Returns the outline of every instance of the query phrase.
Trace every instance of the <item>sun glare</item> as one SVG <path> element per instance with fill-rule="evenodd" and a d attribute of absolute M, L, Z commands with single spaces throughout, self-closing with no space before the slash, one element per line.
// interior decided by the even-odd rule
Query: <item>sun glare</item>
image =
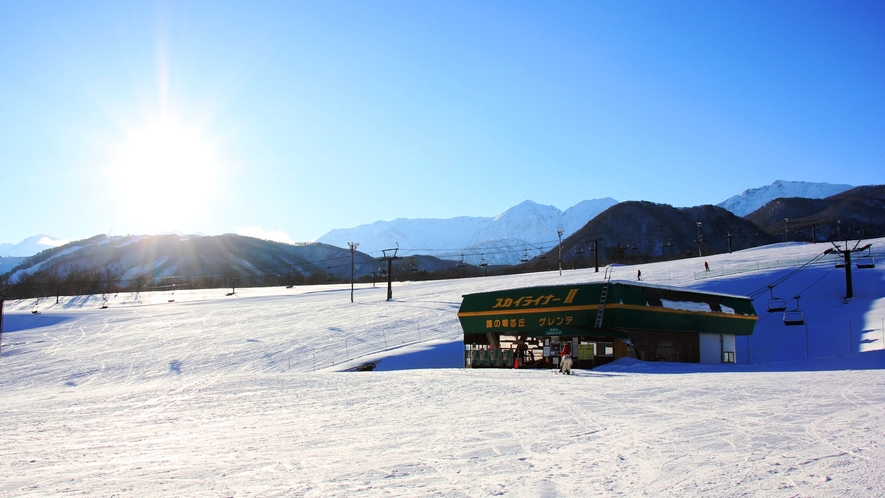
<path fill-rule="evenodd" d="M 218 193 L 218 179 L 221 167 L 212 144 L 204 139 L 196 130 L 184 127 L 172 119 L 163 119 L 150 124 L 142 129 L 131 131 L 126 140 L 116 149 L 116 158 L 110 174 L 114 180 L 114 194 L 124 211 L 124 217 L 120 221 L 134 228 L 148 232 L 154 232 L 185 229 L 189 224 L 202 218 L 207 212 L 207 205 Z"/>

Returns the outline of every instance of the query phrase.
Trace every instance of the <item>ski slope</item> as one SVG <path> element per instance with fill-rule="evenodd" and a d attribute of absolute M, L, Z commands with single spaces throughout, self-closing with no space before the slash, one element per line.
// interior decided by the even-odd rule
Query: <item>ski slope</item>
<path fill-rule="evenodd" d="M 738 339 L 737 365 L 652 364 L 628 359 L 568 377 L 541 370 L 463 370 L 457 312 L 462 294 L 513 287 L 602 280 L 592 269 L 434 282 L 394 283 L 394 300 L 387 303 L 385 286 L 357 285 L 352 304 L 348 285 L 245 289 L 161 292 L 6 302 L 0 358 L 0 496 L 94 495 L 285 496 L 347 496 L 355 493 L 392 496 L 527 496 L 649 495 L 662 496 L 876 496 L 884 489 L 885 433 L 885 271 L 882 264 L 871 270 L 853 270 L 855 299 L 845 301 L 845 275 L 829 262 L 804 269 L 772 291 L 787 298 L 798 294 L 808 327 L 784 327 L 780 314 L 766 313 L 767 292 L 754 302 L 760 317 L 754 336 Z M 704 258 L 613 268 L 614 279 L 634 280 L 639 269 L 645 282 L 748 295 L 796 269 L 790 261 L 806 261 L 827 248 L 824 244 L 784 244 Z M 694 280 L 706 260 L 714 272 L 740 264 L 782 262 L 783 267 Z M 380 358 L 379 371 L 352 373 L 347 368 Z"/>

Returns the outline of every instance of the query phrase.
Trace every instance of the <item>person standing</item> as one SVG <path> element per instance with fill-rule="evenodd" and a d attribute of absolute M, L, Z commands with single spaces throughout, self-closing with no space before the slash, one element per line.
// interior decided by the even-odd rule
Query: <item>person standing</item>
<path fill-rule="evenodd" d="M 571 374 L 571 367 L 572 363 L 571 352 L 571 346 L 569 342 L 566 342 L 560 352 L 560 372 L 564 374 Z"/>

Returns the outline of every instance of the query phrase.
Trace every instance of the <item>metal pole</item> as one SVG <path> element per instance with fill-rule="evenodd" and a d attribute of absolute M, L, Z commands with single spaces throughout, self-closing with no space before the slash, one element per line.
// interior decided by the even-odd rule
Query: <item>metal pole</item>
<path fill-rule="evenodd" d="M 598 253 L 599 255 L 598 246 L 598 240 L 594 240 L 594 247 L 595 267 L 595 271 L 597 274 L 599 270 Z"/>
<path fill-rule="evenodd" d="M 394 249 L 383 249 L 382 251 L 383 255 L 382 259 L 387 261 L 388 265 L 388 286 L 387 301 L 392 300 L 392 278 L 393 268 L 392 264 L 394 259 L 402 259 L 396 256 L 398 248 Z"/>
<path fill-rule="evenodd" d="M 352 258 L 351 265 L 351 303 L 355 302 L 354 301 L 354 257 L 355 249 L 358 247 L 359 243 L 355 242 L 347 242 L 351 250 L 351 260 Z"/>
<path fill-rule="evenodd" d="M 388 282 L 387 301 L 392 300 L 392 265 L 393 259 L 388 259 Z"/>
<path fill-rule="evenodd" d="M 558 258 L 559 260 L 558 264 L 559 270 L 559 274 L 561 277 L 562 273 L 562 238 L 563 230 L 558 230 L 557 233 L 558 233 L 559 243 L 559 254 Z"/>

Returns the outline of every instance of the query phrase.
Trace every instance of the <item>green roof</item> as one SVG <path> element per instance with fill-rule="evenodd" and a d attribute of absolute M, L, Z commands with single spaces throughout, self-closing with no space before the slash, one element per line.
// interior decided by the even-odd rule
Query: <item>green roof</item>
<path fill-rule="evenodd" d="M 618 337 L 634 330 L 751 335 L 758 316 L 749 297 L 703 292 L 631 282 L 614 281 L 609 283 L 601 328 L 595 327 L 603 285 L 598 283 L 520 288 L 464 295 L 458 314 L 464 333 L 520 333 L 532 336 L 555 335 L 586 335 Z M 573 332 L 559 334 L 551 329 Z"/>

